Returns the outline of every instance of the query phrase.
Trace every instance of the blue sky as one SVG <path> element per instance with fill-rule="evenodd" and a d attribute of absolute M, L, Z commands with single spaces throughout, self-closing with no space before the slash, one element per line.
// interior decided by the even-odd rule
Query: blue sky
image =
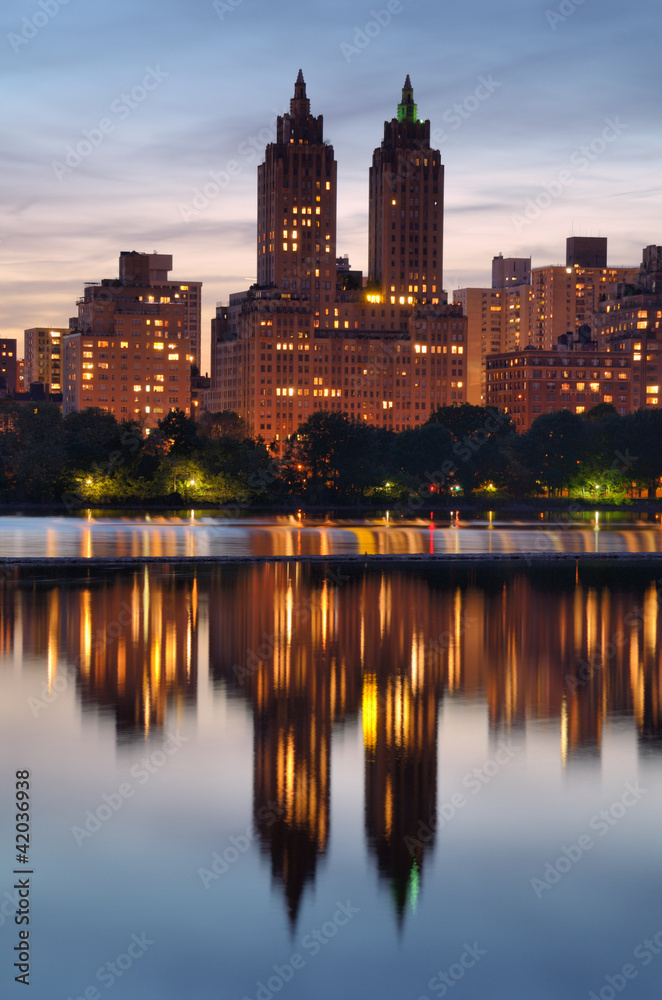
<path fill-rule="evenodd" d="M 488 285 L 493 254 L 533 256 L 533 266 L 564 262 L 566 235 L 607 235 L 610 264 L 639 264 L 643 245 L 662 242 L 662 192 L 660 111 L 662 8 L 651 0 L 625 5 L 615 0 L 469 0 L 455 5 L 435 0 L 393 0 L 375 3 L 238 0 L 162 0 L 150 3 L 121 0 L 7 0 L 0 13 L 5 108 L 1 141 L 0 255 L 3 277 L 0 336 L 19 336 L 24 328 L 41 324 L 66 326 L 84 282 L 115 276 L 120 250 L 172 252 L 175 277 L 203 281 L 203 342 L 207 345 L 214 304 L 255 279 L 256 168 L 276 115 L 287 110 L 298 68 L 303 68 L 313 113 L 322 115 L 338 161 L 338 254 L 348 253 L 353 266 L 366 270 L 368 171 L 373 150 L 382 140 L 384 119 L 394 116 L 404 79 L 410 73 L 421 118 L 430 118 L 446 168 L 444 286 Z M 195 194 L 231 163 L 236 164 L 223 189 L 193 208 Z M 82 144 L 80 162 L 66 152 Z"/>

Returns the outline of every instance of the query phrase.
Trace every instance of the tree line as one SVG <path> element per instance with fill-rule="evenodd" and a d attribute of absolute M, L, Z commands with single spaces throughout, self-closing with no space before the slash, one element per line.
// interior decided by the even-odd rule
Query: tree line
<path fill-rule="evenodd" d="M 196 423 L 179 410 L 171 411 L 148 435 L 137 422 L 120 422 L 103 410 L 91 409 L 62 416 L 57 405 L 43 402 L 25 406 L 9 401 L 0 405 L 0 500 L 6 504 L 28 502 L 69 504 L 226 503 L 264 504 L 296 501 L 312 504 L 335 502 L 381 505 L 405 503 L 414 496 L 440 499 L 494 497 L 529 499 L 566 496 L 591 501 L 622 503 L 636 496 L 654 497 L 662 475 L 662 411 L 643 410 L 621 417 L 611 405 L 602 404 L 579 416 L 567 410 L 538 417 L 528 432 L 517 434 L 507 414 L 466 403 L 440 408 L 421 426 L 397 432 L 359 422 L 338 411 L 315 411 L 280 448 L 252 436 L 243 420 L 234 413 L 203 413 Z"/>

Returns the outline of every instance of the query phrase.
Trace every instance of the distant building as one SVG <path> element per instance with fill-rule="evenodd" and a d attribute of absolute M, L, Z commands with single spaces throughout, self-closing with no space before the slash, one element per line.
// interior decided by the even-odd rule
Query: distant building
<path fill-rule="evenodd" d="M 486 404 L 510 414 L 516 430 L 521 433 L 527 430 L 538 416 L 566 409 L 581 414 L 601 403 L 613 404 L 619 414 L 624 415 L 642 407 L 660 407 L 658 367 L 658 342 L 654 339 L 645 350 L 643 340 L 625 339 L 612 342 L 608 351 L 599 349 L 595 341 L 588 347 L 575 341 L 570 345 L 559 345 L 553 352 L 530 347 L 522 351 L 493 355 L 487 358 Z"/>
<path fill-rule="evenodd" d="M 584 324 L 590 324 L 601 300 L 608 296 L 610 287 L 620 283 L 637 282 L 640 269 L 636 267 L 588 267 L 576 265 L 540 267 L 532 269 L 532 309 L 529 332 L 529 344 L 547 351 L 557 343 L 558 337 L 568 332 L 575 332 Z"/>
<path fill-rule="evenodd" d="M 166 254 L 131 252 L 124 251 L 120 254 L 119 283 L 102 281 L 101 286 L 105 288 L 113 287 L 118 295 L 123 298 L 135 296 L 141 287 L 147 293 L 144 297 L 147 302 L 159 292 L 160 301 L 165 304 L 169 298 L 171 303 L 183 305 L 182 331 L 186 344 L 186 353 L 193 357 L 193 364 L 201 365 L 201 293 L 202 283 L 198 281 L 172 279 L 167 276 L 172 267 L 172 255 Z M 118 287 L 124 287 L 125 293 L 117 292 Z"/>
<path fill-rule="evenodd" d="M 0 396 L 13 395 L 17 390 L 17 343 L 16 339 L 10 338 L 0 338 Z"/>
<path fill-rule="evenodd" d="M 466 361 L 467 402 L 476 405 L 485 405 L 485 364 L 487 356 L 504 350 L 504 319 L 507 313 L 504 308 L 505 290 L 482 288 L 466 288 L 453 291 L 453 303 L 460 307 L 467 321 L 467 338 L 468 350 Z"/>
<path fill-rule="evenodd" d="M 577 266 L 583 268 L 598 268 L 603 269 L 607 267 L 607 238 L 597 237 L 569 237 L 566 241 L 566 267 L 572 267 Z"/>
<path fill-rule="evenodd" d="M 200 414 L 205 407 L 205 396 L 210 387 L 211 381 L 208 375 L 191 374 L 191 405 L 190 414 L 193 419 L 197 420 Z"/>
<path fill-rule="evenodd" d="M 24 331 L 25 368 L 24 373 L 24 381 L 26 389 L 32 382 L 41 382 L 45 389 L 46 393 L 62 393 L 61 349 L 62 337 L 69 332 L 69 328 L 38 327 L 28 329 Z"/>
<path fill-rule="evenodd" d="M 78 305 L 78 317 L 72 321 L 75 329 L 63 338 L 64 394 L 64 413 L 98 406 L 114 414 L 118 420 L 138 419 L 150 429 L 171 410 L 177 408 L 190 414 L 191 390 L 191 367 L 195 362 L 189 323 L 192 312 L 198 309 L 183 293 L 195 293 L 199 303 L 201 283 L 197 282 L 170 282 L 165 279 L 173 263 L 171 255 L 121 253 L 119 279 L 106 279 L 98 284 L 87 284 Z"/>
<path fill-rule="evenodd" d="M 531 258 L 505 258 L 500 254 L 492 259 L 492 289 L 503 289 L 523 285 L 529 285 L 531 278 Z"/>
<path fill-rule="evenodd" d="M 642 290 L 658 293 L 662 293 L 662 246 L 651 245 L 643 249 L 643 257 L 639 279 L 639 283 Z"/>

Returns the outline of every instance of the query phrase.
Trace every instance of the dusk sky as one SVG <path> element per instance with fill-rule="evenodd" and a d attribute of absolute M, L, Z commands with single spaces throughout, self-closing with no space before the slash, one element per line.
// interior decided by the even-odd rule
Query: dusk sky
<path fill-rule="evenodd" d="M 381 143 L 384 120 L 394 116 L 406 73 L 410 73 L 420 118 L 428 118 L 445 166 L 444 288 L 489 284 L 493 254 L 532 256 L 534 266 L 564 263 L 566 235 L 608 236 L 610 264 L 639 264 L 642 246 L 662 242 L 662 208 L 660 108 L 662 9 L 654 2 L 546 0 L 470 0 L 452 5 L 431 0 L 393 0 L 373 3 L 237 0 L 162 0 L 157 4 L 102 0 L 10 0 L 2 6 L 5 107 L 2 148 L 3 186 L 0 243 L 4 279 L 0 336 L 19 336 L 31 325 L 66 326 L 85 282 L 116 276 L 120 250 L 173 253 L 173 278 L 203 280 L 203 371 L 208 365 L 209 324 L 216 302 L 255 281 L 256 169 L 277 114 L 287 111 L 298 69 L 303 69 L 313 114 L 321 114 L 338 163 L 338 255 L 349 254 L 353 268 L 367 269 L 368 172 L 374 147 Z M 195 194 L 224 170 L 233 161 L 235 174 L 204 204 Z"/>

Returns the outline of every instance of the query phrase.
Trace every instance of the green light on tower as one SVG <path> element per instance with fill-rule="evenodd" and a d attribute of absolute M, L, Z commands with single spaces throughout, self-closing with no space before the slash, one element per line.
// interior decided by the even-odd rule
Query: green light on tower
<path fill-rule="evenodd" d="M 398 123 L 407 121 L 415 123 L 418 121 L 417 112 L 417 106 L 413 98 L 413 88 L 408 74 L 402 92 L 402 102 L 398 105 L 397 116 Z"/>

